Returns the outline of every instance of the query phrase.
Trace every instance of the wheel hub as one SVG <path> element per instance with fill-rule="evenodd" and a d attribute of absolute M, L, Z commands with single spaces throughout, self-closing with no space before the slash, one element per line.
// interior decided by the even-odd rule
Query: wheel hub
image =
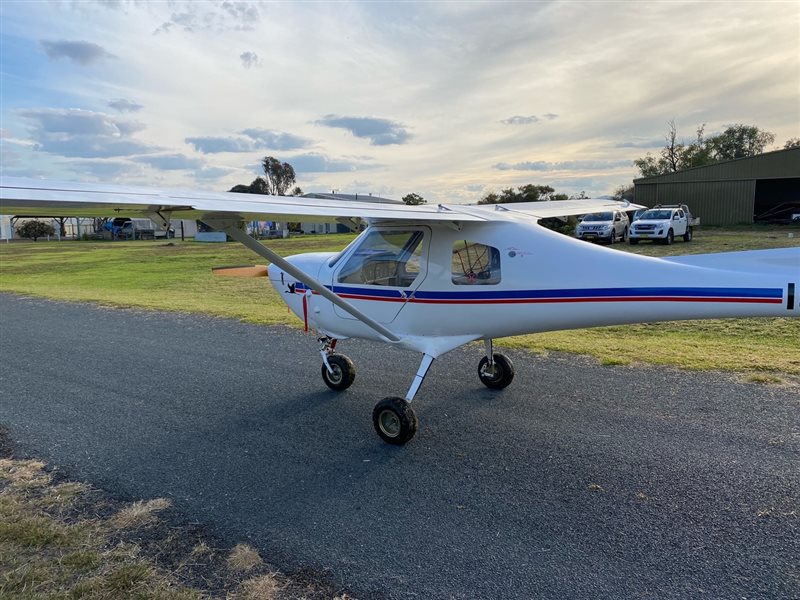
<path fill-rule="evenodd" d="M 378 420 L 379 427 L 383 433 L 389 437 L 395 437 L 400 434 L 401 426 L 399 417 L 391 410 L 385 410 L 380 413 Z"/>
<path fill-rule="evenodd" d="M 342 369 L 337 365 L 331 365 L 331 372 L 328 373 L 329 378 L 332 383 L 337 384 L 341 382 L 343 374 Z"/>
<path fill-rule="evenodd" d="M 499 370 L 495 364 L 487 364 L 481 369 L 481 374 L 486 377 L 493 380 L 498 378 L 500 374 Z"/>

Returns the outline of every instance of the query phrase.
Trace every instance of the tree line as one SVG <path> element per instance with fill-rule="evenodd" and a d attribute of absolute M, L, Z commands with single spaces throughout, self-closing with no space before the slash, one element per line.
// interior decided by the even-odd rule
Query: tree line
<path fill-rule="evenodd" d="M 767 146 L 774 143 L 775 135 L 754 125 L 736 124 L 730 125 L 721 133 L 706 138 L 704 123 L 696 128 L 695 138 L 691 141 L 679 140 L 675 121 L 671 120 L 668 124 L 669 128 L 665 138 L 666 143 L 657 155 L 648 154 L 633 161 L 642 177 L 656 176 L 723 161 L 753 156 L 763 153 Z M 800 138 L 791 138 L 783 145 L 786 149 L 800 146 Z"/>

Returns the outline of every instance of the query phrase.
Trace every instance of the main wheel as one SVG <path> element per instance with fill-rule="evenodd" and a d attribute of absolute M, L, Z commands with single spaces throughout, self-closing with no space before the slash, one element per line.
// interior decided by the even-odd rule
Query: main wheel
<path fill-rule="evenodd" d="M 336 391 L 341 391 L 350 387 L 354 381 L 356 372 L 354 362 L 348 357 L 341 354 L 331 354 L 327 358 L 333 372 L 329 372 L 324 363 L 321 368 L 321 372 L 323 380 L 328 387 Z"/>
<path fill-rule="evenodd" d="M 508 386 L 513 380 L 515 371 L 511 360 L 503 354 L 495 353 L 493 356 L 493 364 L 490 368 L 488 359 L 485 355 L 479 363 L 478 372 L 480 380 L 487 387 L 493 389 L 502 389 Z"/>
<path fill-rule="evenodd" d="M 674 233 L 672 229 L 670 229 L 667 234 L 667 235 L 664 240 L 664 244 L 666 245 L 670 245 L 673 243 L 674 239 Z"/>
<path fill-rule="evenodd" d="M 683 238 L 684 242 L 689 242 L 692 240 L 693 236 L 692 228 L 688 227 L 685 234 L 684 233 Z"/>
<path fill-rule="evenodd" d="M 615 244 L 616 236 L 616 232 L 614 228 L 612 226 L 611 234 L 609 238 L 608 244 L 611 245 Z"/>
<path fill-rule="evenodd" d="M 417 418 L 409 402 L 402 398 L 396 397 L 388 397 L 381 400 L 373 409 L 373 421 L 374 427 L 379 436 L 387 443 L 395 445 L 403 445 L 415 436 L 418 424 Z"/>
<path fill-rule="evenodd" d="M 627 227 L 625 228 L 624 228 L 621 240 L 623 243 L 627 240 L 628 236 L 628 231 Z"/>

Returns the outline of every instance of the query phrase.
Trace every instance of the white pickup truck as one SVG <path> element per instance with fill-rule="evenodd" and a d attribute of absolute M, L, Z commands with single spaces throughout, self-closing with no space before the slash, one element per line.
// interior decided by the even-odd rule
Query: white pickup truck
<path fill-rule="evenodd" d="M 669 245 L 673 243 L 675 237 L 682 236 L 685 242 L 691 241 L 693 236 L 693 228 L 699 224 L 699 218 L 693 218 L 686 205 L 659 205 L 638 214 L 630 228 L 629 235 L 629 243 L 634 245 L 643 239 L 648 239 Z"/>

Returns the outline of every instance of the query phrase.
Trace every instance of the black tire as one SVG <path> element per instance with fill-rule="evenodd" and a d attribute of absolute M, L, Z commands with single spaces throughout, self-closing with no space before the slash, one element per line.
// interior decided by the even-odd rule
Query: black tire
<path fill-rule="evenodd" d="M 623 231 L 621 242 L 625 243 L 624 242 L 628 239 L 628 231 L 627 226 Z"/>
<path fill-rule="evenodd" d="M 688 242 L 692 241 L 693 237 L 692 227 L 687 227 L 686 233 L 683 236 L 683 238 L 684 242 Z"/>
<path fill-rule="evenodd" d="M 639 243 L 639 239 L 637 238 L 630 238 L 629 236 L 628 240 L 630 245 L 636 245 Z"/>
<path fill-rule="evenodd" d="M 616 235 L 615 229 L 612 226 L 612 230 L 608 241 L 608 245 L 612 245 L 615 243 Z"/>
<path fill-rule="evenodd" d="M 667 234 L 667 235 L 664 240 L 664 244 L 667 245 L 672 245 L 672 244 L 674 240 L 674 233 L 672 229 L 670 229 Z"/>
<path fill-rule="evenodd" d="M 485 355 L 481 360 L 478 367 L 478 372 L 480 380 L 485 386 L 491 389 L 502 389 L 510 385 L 513 380 L 515 372 L 513 364 L 509 358 L 504 355 L 496 352 L 493 356 L 494 369 L 493 373 L 487 372 L 489 360 Z"/>
<path fill-rule="evenodd" d="M 328 361 L 334 373 L 329 373 L 324 363 L 321 368 L 322 379 L 329 388 L 336 391 L 342 391 L 350 387 L 354 381 L 356 372 L 354 363 L 349 357 L 339 354 L 332 354 L 328 356 Z"/>
<path fill-rule="evenodd" d="M 396 397 L 388 397 L 381 400 L 373 409 L 373 425 L 378 435 L 386 442 L 393 445 L 403 445 L 413 438 L 417 430 L 418 420 L 409 402 L 402 398 Z"/>

